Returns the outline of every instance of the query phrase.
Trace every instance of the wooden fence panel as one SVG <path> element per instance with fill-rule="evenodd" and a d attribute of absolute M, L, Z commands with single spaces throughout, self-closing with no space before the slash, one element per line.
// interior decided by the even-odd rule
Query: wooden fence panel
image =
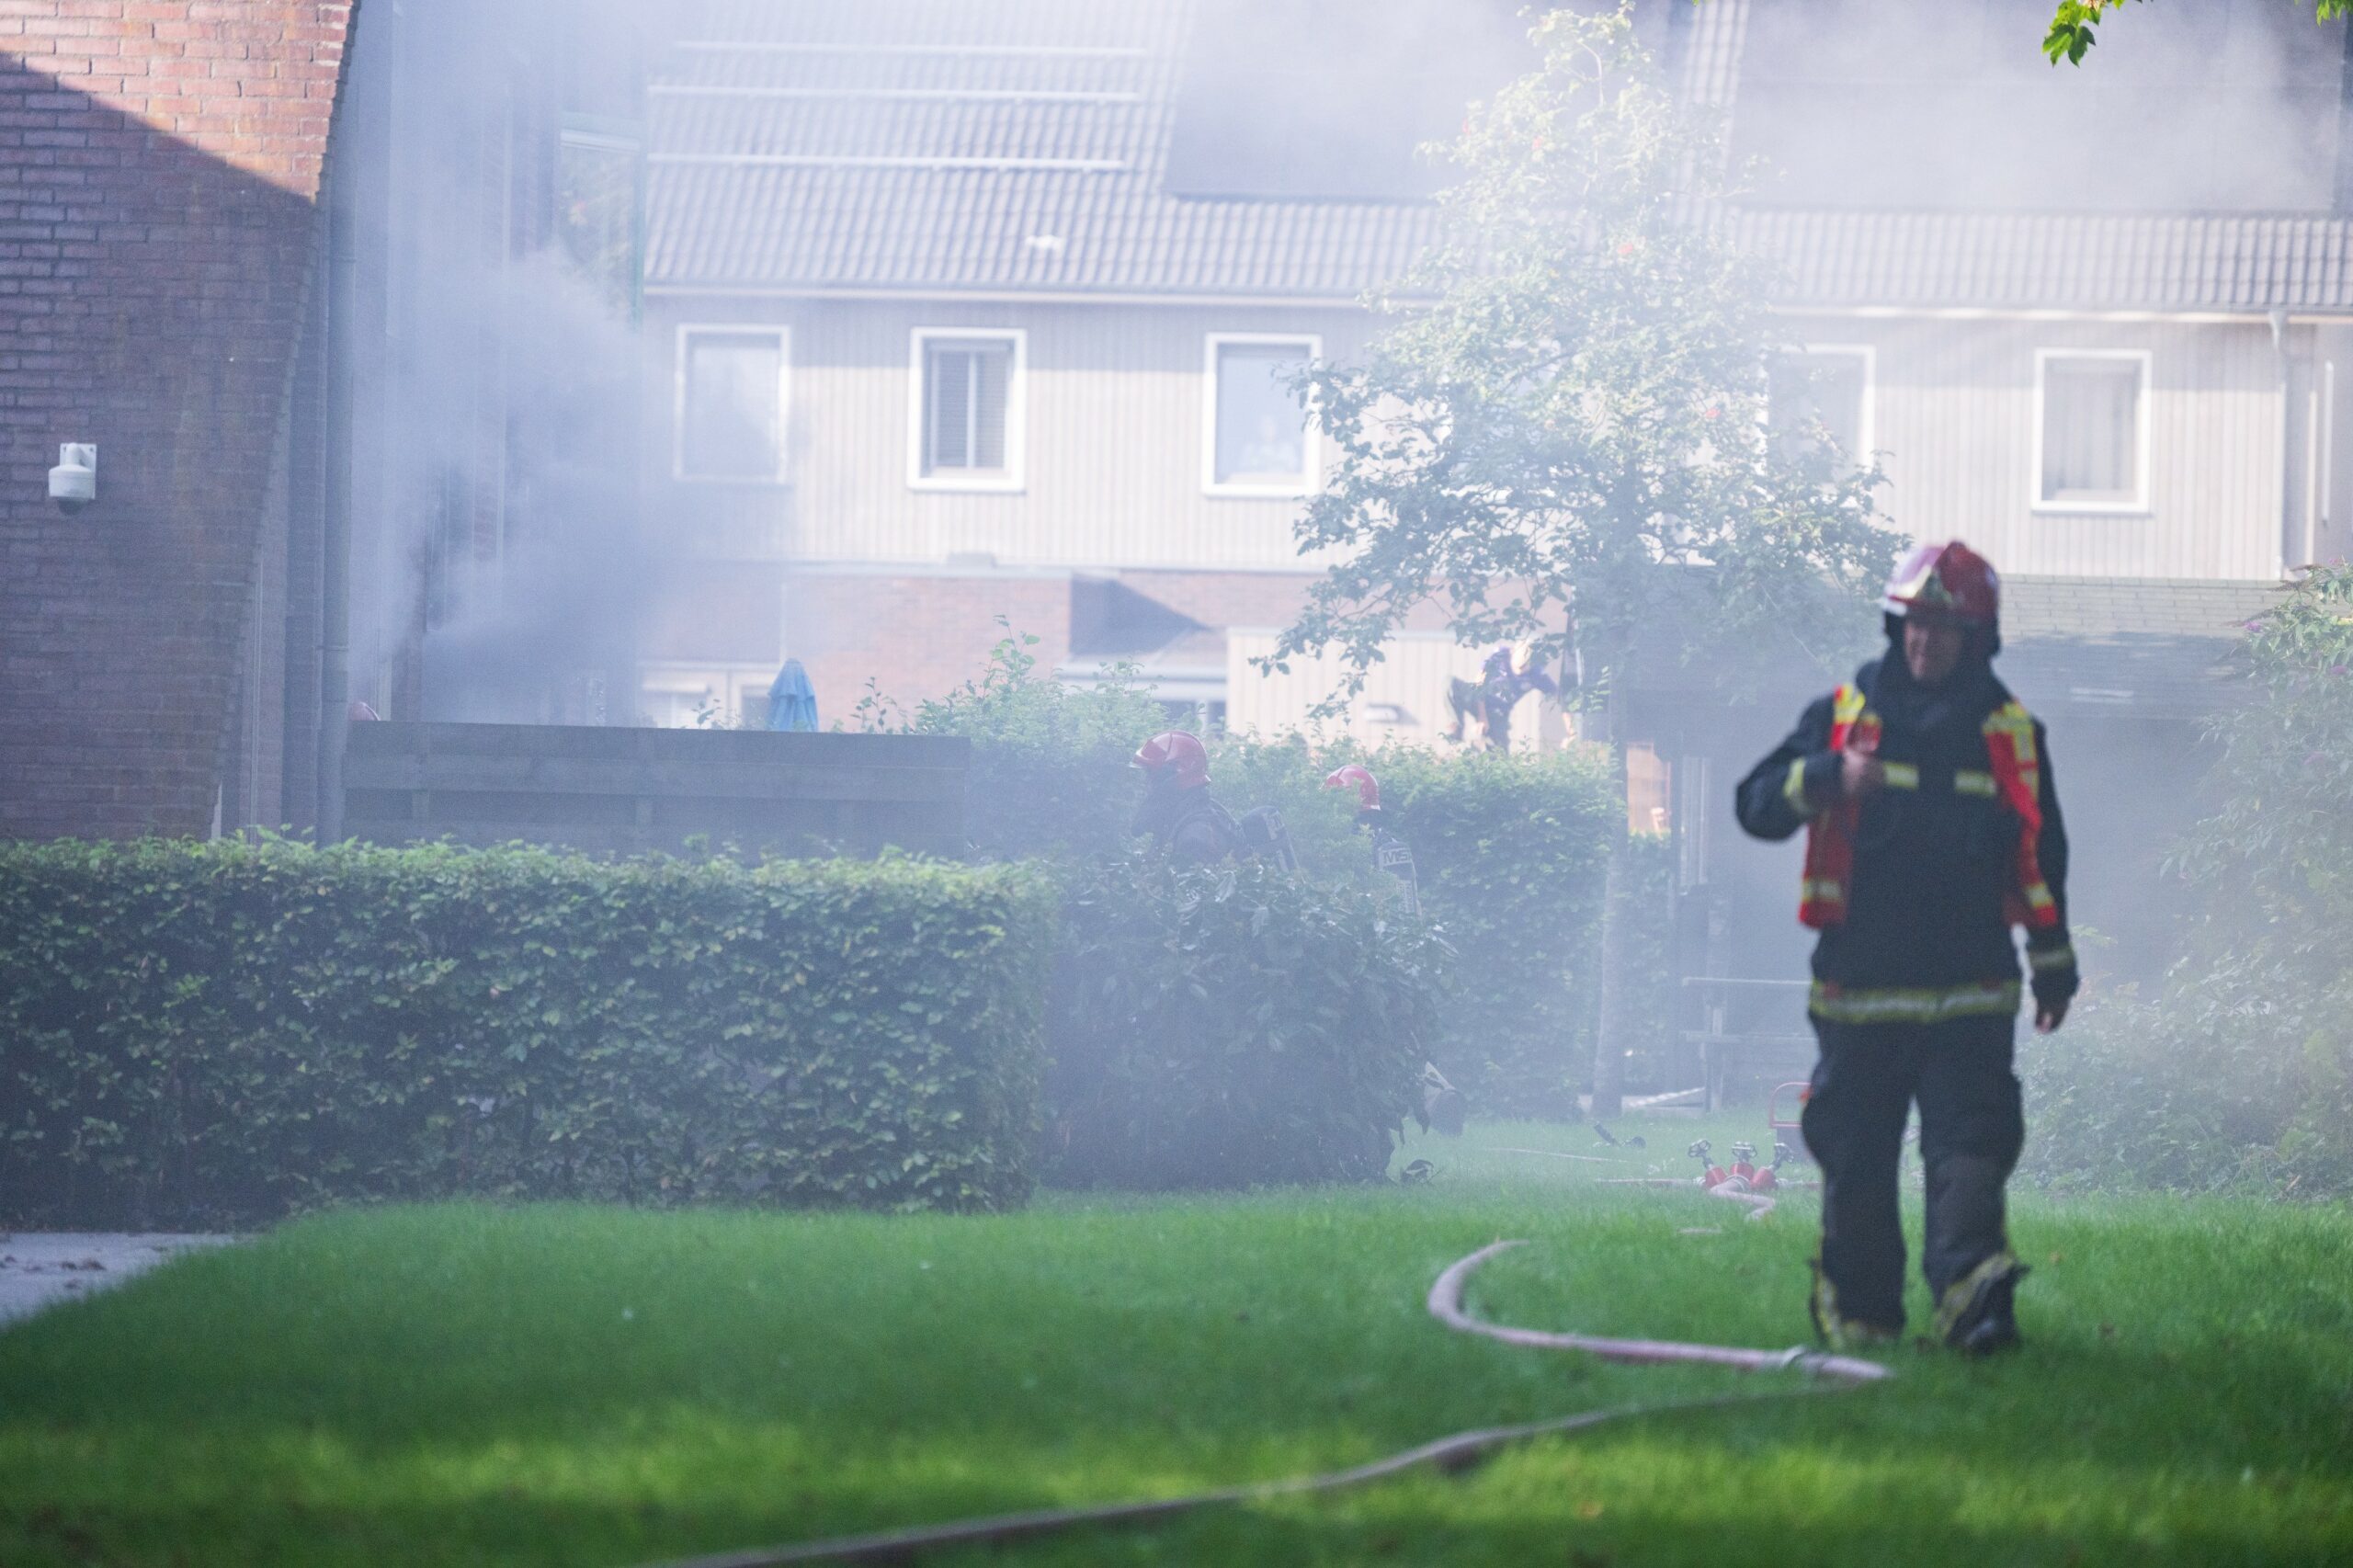
<path fill-rule="evenodd" d="M 362 722 L 352 726 L 345 766 L 345 833 L 381 844 L 450 839 L 477 846 L 521 840 L 603 854 L 688 850 L 697 839 L 714 852 L 871 855 L 888 847 L 957 858 L 965 854 L 964 805 L 969 742 L 957 737 L 449 723 Z"/>

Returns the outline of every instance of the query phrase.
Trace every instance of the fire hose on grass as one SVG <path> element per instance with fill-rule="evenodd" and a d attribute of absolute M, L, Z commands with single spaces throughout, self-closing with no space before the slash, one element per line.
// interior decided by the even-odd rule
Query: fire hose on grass
<path fill-rule="evenodd" d="M 1219 1506 L 1250 1504 L 1357 1486 L 1427 1466 L 1449 1474 L 1467 1468 L 1502 1447 L 1533 1437 L 1574 1432 L 1624 1418 L 1705 1409 L 1859 1388 L 1892 1376 L 1891 1369 L 1867 1360 L 1820 1353 L 1804 1346 L 1775 1351 L 1668 1341 L 1625 1339 L 1532 1330 L 1486 1323 L 1467 1312 L 1461 1299 L 1471 1277 L 1488 1260 L 1526 1242 L 1500 1240 L 1462 1257 L 1442 1271 L 1425 1298 L 1428 1312 L 1449 1329 L 1529 1348 L 1580 1351 L 1609 1361 L 1640 1365 L 1698 1363 L 1756 1372 L 1802 1370 L 1813 1381 L 1759 1392 L 1619 1406 L 1533 1422 L 1463 1431 L 1355 1467 L 1322 1474 L 1236 1485 L 1172 1498 L 993 1516 L 943 1524 L 677 1560 L 654 1568 L 779 1568 L 790 1563 L 900 1561 L 926 1551 L 978 1544 L 1000 1544 L 1083 1527 L 1142 1522 Z M 1768 1211 L 1774 1200 L 1753 1194 L 1718 1193 L 1762 1204 Z"/>

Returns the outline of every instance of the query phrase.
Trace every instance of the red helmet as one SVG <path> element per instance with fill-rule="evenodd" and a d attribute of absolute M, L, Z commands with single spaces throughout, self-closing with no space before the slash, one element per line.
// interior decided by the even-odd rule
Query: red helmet
<path fill-rule="evenodd" d="M 1142 744 L 1131 765 L 1155 775 L 1167 772 L 1176 786 L 1186 788 L 1206 785 L 1209 781 L 1207 752 L 1201 741 L 1190 733 L 1171 731 L 1156 734 Z"/>
<path fill-rule="evenodd" d="M 1324 781 L 1326 789 L 1353 789 L 1357 793 L 1360 810 L 1372 811 L 1379 810 L 1381 805 L 1380 789 L 1374 775 L 1364 766 L 1352 763 L 1342 767 L 1330 773 Z"/>
<path fill-rule="evenodd" d="M 1999 577 L 1991 564 L 1959 540 L 1923 543 L 1910 552 L 1888 582 L 1881 608 L 1890 616 L 1950 619 L 1993 631 L 1999 623 Z"/>

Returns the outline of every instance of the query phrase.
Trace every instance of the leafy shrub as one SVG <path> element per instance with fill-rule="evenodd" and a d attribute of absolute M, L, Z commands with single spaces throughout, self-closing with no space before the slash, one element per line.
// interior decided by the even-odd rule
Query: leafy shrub
<path fill-rule="evenodd" d="M 924 733 L 964 735 L 973 742 L 967 788 L 967 831 L 975 849 L 986 858 L 1006 859 L 1113 853 L 1123 844 L 1137 804 L 1138 785 L 1129 764 L 1142 740 L 1167 725 L 1159 705 L 1137 688 L 1116 679 L 1096 687 L 1075 687 L 1034 676 L 1036 638 L 1009 632 L 994 649 L 987 675 L 939 701 L 919 707 L 910 727 Z"/>
<path fill-rule="evenodd" d="M 2188 837 L 2173 864 L 2201 911 L 2193 948 L 2152 1001 L 2110 1000 L 2029 1051 L 2029 1088 L 2043 1108 L 2027 1168 L 2045 1180 L 2072 1184 L 2194 1189 L 2246 1182 L 2304 1194 L 2353 1192 L 2353 571 L 2341 564 L 2307 572 L 2274 608 L 2249 623 L 2241 650 L 2246 699 L 2213 724 L 2215 815 Z"/>
<path fill-rule="evenodd" d="M 1118 677 L 1080 688 L 1036 675 L 1035 638 L 1010 632 L 993 649 L 988 673 L 943 699 L 920 706 L 908 726 L 921 733 L 961 735 L 973 741 L 966 829 L 976 852 L 992 858 L 1036 858 L 1088 860 L 1123 856 L 1135 841 L 1131 827 L 1142 790 L 1131 760 L 1142 740 L 1175 724 L 1143 686 Z M 1297 736 L 1265 742 L 1239 737 L 1210 737 L 1213 792 L 1237 813 L 1263 805 L 1279 809 L 1299 848 L 1303 867 L 1318 880 L 1361 883 L 1372 874 L 1354 828 L 1352 799 L 1321 786 L 1335 760 L 1324 760 Z"/>
<path fill-rule="evenodd" d="M 1605 756 L 1595 747 L 1538 754 L 1441 754 L 1397 746 L 1368 755 L 1350 747 L 1317 747 L 1297 735 L 1267 740 L 1226 736 L 1210 741 L 1214 793 L 1233 811 L 1276 807 L 1294 837 L 1304 878 L 1325 888 L 1387 891 L 1354 824 L 1354 797 L 1324 788 L 1323 778 L 1344 761 L 1365 760 L 1381 779 L 1388 825 L 1414 848 L 1426 913 L 1437 933 L 1461 955 L 1461 987 L 1429 1041 L 1430 1055 L 1483 1114 L 1568 1115 L 1590 1074 L 1597 1006 L 1601 892 L 1615 797 Z M 997 647 L 987 676 L 918 711 L 914 727 L 974 741 L 968 828 L 977 849 L 989 856 L 1040 856 L 1095 865 L 1125 857 L 1140 787 L 1129 762 L 1138 743 L 1168 723 L 1158 704 L 1134 685 L 1074 688 L 1038 676 L 1025 639 L 1011 635 Z M 1664 843 L 1638 840 L 1633 915 L 1644 923 L 1629 948 L 1642 968 L 1630 978 L 1630 1045 L 1639 1065 L 1655 1062 L 1668 1045 L 1672 983 Z"/>
<path fill-rule="evenodd" d="M 2157 1004 L 2129 995 L 2099 1000 L 2052 1038 L 2029 1037 L 2021 1051 L 2021 1074 L 2028 1091 L 2029 1142 L 2020 1170 L 2030 1179 L 2060 1188 L 2200 1192 L 2258 1187 L 2316 1195 L 2353 1190 L 2353 1156 L 2338 1119 L 2353 1103 L 2346 1080 L 2344 994 L 2317 1009 L 2299 998 L 2274 965 L 2231 962 L 2201 969 L 2197 984 L 2172 983 Z"/>
<path fill-rule="evenodd" d="M 1392 919 L 1385 904 L 1369 892 L 1318 888 L 1258 863 L 1180 870 L 1154 857 L 1099 862 L 1072 879 L 1049 1018 L 1048 1178 L 1059 1184 L 1157 1189 L 1381 1178 L 1392 1153 L 1392 1136 L 1419 1107 L 1418 1077 L 1436 1026 L 1442 949 L 1420 924 Z"/>
<path fill-rule="evenodd" d="M 1484 1114 L 1574 1115 L 1575 1096 L 1590 1078 L 1599 987 L 1599 927 L 1608 836 L 1618 812 L 1608 763 L 1597 747 L 1534 754 L 1473 753 L 1451 757 L 1396 748 L 1367 758 L 1381 781 L 1385 816 L 1415 850 L 1427 913 L 1461 956 L 1459 994 L 1452 998 L 1435 1060 Z M 1627 944 L 1645 969 L 1630 979 L 1639 1028 L 1628 1046 L 1647 1054 L 1658 1047 L 1667 1021 L 1662 974 L 1670 950 L 1663 931 Z M 1665 918 L 1664 845 L 1638 839 L 1634 911 Z"/>
<path fill-rule="evenodd" d="M 1294 734 L 1269 739 L 1243 736 L 1221 736 L 1211 744 L 1211 766 L 1215 792 L 1237 812 L 1262 807 L 1279 811 L 1297 849 L 1302 875 L 1326 885 L 1388 891 L 1356 824 L 1357 801 L 1352 792 L 1324 788 L 1324 778 L 1344 760 L 1336 752 L 1313 747 L 1304 737 Z"/>
<path fill-rule="evenodd" d="M 1677 1090 L 1697 1086 L 1696 1049 L 1683 1046 L 1679 1039 L 1680 976 L 1674 918 L 1675 846 L 1665 835 L 1636 835 L 1630 842 L 1625 1036 L 1623 1043 L 1628 1054 L 1626 1086 L 1628 1093 Z M 1571 983 L 1584 992 L 1597 987 L 1597 968 L 1590 987 L 1585 982 L 1586 968 L 1574 971 Z M 1597 966 L 1597 939 L 1588 960 Z M 1590 1030 L 1595 1015 L 1588 1013 L 1586 1023 Z M 1591 1060 L 1589 1050 L 1580 1062 Z"/>
<path fill-rule="evenodd" d="M 596 862 L 541 851 L 141 843 L 0 846 L 0 1212 L 10 1223 L 236 1225 L 324 1203 L 463 1194 L 983 1210 L 1018 1206 L 1029 1191 L 1051 892 L 1027 871 L 878 863 Z"/>

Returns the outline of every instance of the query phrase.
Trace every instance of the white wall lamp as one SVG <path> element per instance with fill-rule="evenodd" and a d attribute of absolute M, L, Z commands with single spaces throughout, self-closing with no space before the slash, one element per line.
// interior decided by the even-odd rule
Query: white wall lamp
<path fill-rule="evenodd" d="M 82 443 L 65 443 L 61 446 L 60 463 L 49 472 L 49 496 L 62 510 L 70 515 L 79 511 L 97 499 L 97 445 Z"/>

